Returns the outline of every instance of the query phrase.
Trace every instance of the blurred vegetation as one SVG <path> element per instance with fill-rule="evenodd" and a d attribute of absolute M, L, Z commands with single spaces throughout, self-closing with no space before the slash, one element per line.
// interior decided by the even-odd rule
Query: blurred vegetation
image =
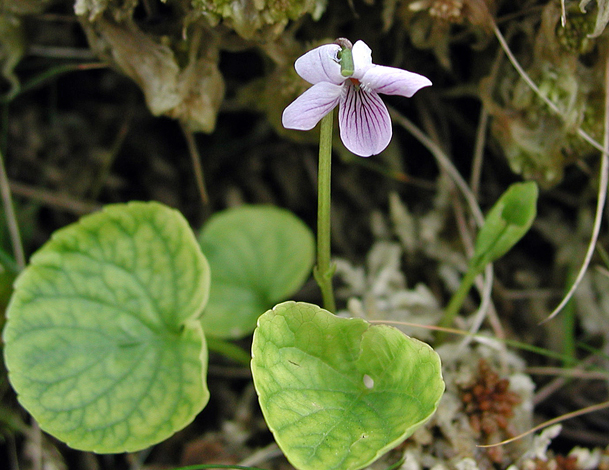
<path fill-rule="evenodd" d="M 4 0 L 1 7 L 0 26 L 2 74 L 7 84 L 5 97 L 17 95 L 20 85 L 14 69 L 27 51 L 32 18 L 54 11 L 73 11 L 86 35 L 89 47 L 95 56 L 132 79 L 141 89 L 151 114 L 172 117 L 192 130 L 213 133 L 221 106 L 264 112 L 279 134 L 286 134 L 278 122 L 283 107 L 308 86 L 294 74 L 292 65 L 295 58 L 314 45 L 342 36 L 365 39 L 372 46 L 376 61 L 429 75 L 438 86 L 435 92 L 478 97 L 492 117 L 492 134 L 514 172 L 548 187 L 561 182 L 565 166 L 590 156 L 594 149 L 577 137 L 579 127 L 598 141 L 602 139 L 604 76 L 606 38 L 602 33 L 607 20 L 607 1 L 575 1 L 425 0 L 401 0 L 328 2 L 324 0 L 215 0 L 123 0 L 78 0 L 74 3 L 58 0 Z M 221 53 L 254 50 L 264 64 L 257 80 L 230 83 L 228 91 L 225 76 L 219 68 Z M 513 45 L 516 57 L 544 95 L 555 103 L 562 115 L 552 112 L 527 85 L 510 64 L 499 56 L 492 32 L 498 22 Z M 239 75 L 252 78 L 245 63 Z"/>

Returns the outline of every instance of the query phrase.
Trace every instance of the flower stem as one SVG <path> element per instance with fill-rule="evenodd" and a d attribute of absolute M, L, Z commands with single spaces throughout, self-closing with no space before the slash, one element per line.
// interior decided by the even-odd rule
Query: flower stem
<path fill-rule="evenodd" d="M 331 237 L 330 221 L 331 195 L 331 163 L 333 120 L 334 111 L 330 111 L 321 121 L 318 175 L 318 208 L 317 231 L 317 264 L 314 270 L 314 276 L 321 290 L 324 308 L 332 313 L 336 311 L 332 282 L 335 267 L 330 262 L 331 245 L 330 241 Z"/>
<path fill-rule="evenodd" d="M 448 305 L 444 311 L 444 315 L 438 326 L 446 328 L 451 327 L 455 318 L 462 306 L 477 276 L 481 271 L 470 267 L 463 278 L 457 291 L 453 295 Z M 441 344 L 444 340 L 446 334 L 440 330 L 436 336 L 436 345 Z"/>
<path fill-rule="evenodd" d="M 207 346 L 209 350 L 223 355 L 228 358 L 233 360 L 236 362 L 246 366 L 249 366 L 251 359 L 249 352 L 247 352 L 240 347 L 230 342 L 218 338 L 208 337 L 206 339 Z"/>

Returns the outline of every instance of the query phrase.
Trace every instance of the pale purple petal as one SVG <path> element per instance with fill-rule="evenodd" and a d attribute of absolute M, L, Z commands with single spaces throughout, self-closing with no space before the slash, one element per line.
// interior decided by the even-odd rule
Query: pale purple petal
<path fill-rule="evenodd" d="M 310 130 L 327 114 L 337 105 L 343 88 L 341 85 L 337 85 L 327 82 L 321 82 L 308 89 L 285 109 L 282 116 L 282 123 L 285 128 L 299 130 Z"/>
<path fill-rule="evenodd" d="M 336 44 L 328 44 L 316 48 L 308 52 L 295 61 L 295 66 L 296 72 L 304 79 L 313 85 L 323 82 L 329 82 L 338 85 L 342 84 L 346 79 L 341 74 L 341 68 L 337 56 L 338 51 L 342 48 Z"/>
<path fill-rule="evenodd" d="M 399 95 L 407 97 L 412 97 L 419 89 L 432 85 L 431 81 L 427 78 L 421 75 L 397 68 L 384 66 L 375 65 L 368 69 L 364 75 L 359 79 L 363 88 L 379 93 L 391 95 Z"/>
<path fill-rule="evenodd" d="M 359 79 L 363 76 L 369 68 L 373 66 L 371 57 L 372 51 L 363 41 L 359 40 L 353 45 L 352 52 L 353 59 L 354 65 L 354 72 L 351 78 Z"/>
<path fill-rule="evenodd" d="M 387 147 L 391 139 L 392 133 L 391 120 L 387 109 L 377 93 L 364 91 L 361 87 L 357 90 L 355 86 L 349 84 L 345 89 L 339 105 L 339 120 L 340 136 L 346 148 L 355 154 L 364 157 L 378 154 Z"/>

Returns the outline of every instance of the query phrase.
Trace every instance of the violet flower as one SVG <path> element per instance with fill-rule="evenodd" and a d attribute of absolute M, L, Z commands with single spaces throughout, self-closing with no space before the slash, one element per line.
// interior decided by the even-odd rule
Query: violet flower
<path fill-rule="evenodd" d="M 329 44 L 318 47 L 308 52 L 295 61 L 296 73 L 313 85 L 284 110 L 282 118 L 283 127 L 290 129 L 310 130 L 327 114 L 339 105 L 339 125 L 341 139 L 348 150 L 362 157 L 378 154 L 388 146 L 392 136 L 391 122 L 388 110 L 377 93 L 410 97 L 420 89 L 431 85 L 431 81 L 424 76 L 397 68 L 372 64 L 371 50 L 362 40 L 358 41 L 352 46 L 353 70 L 341 73 L 340 53 L 345 47 L 352 48 L 347 40 L 340 40 L 349 45 Z"/>

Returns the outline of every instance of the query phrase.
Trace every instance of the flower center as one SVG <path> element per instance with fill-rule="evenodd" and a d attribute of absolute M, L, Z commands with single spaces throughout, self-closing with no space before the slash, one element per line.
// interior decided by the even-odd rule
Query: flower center
<path fill-rule="evenodd" d="M 341 68 L 341 75 L 344 77 L 350 77 L 354 72 L 354 67 L 352 53 L 352 48 L 351 43 L 347 40 L 343 38 L 339 38 L 338 41 L 341 46 L 341 50 L 337 52 L 337 57 L 339 61 Z"/>
<path fill-rule="evenodd" d="M 361 85 L 360 81 L 357 79 L 353 78 L 349 78 L 349 79 L 357 91 L 358 90 L 359 90 Z"/>

